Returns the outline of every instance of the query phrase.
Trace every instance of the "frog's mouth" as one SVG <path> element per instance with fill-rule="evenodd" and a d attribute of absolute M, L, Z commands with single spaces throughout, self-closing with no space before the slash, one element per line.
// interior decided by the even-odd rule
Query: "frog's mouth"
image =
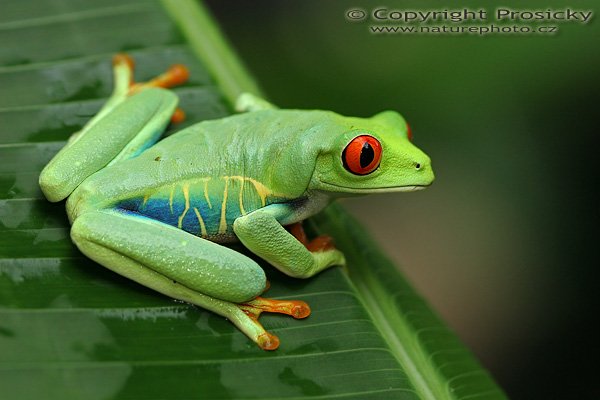
<path fill-rule="evenodd" d="M 364 188 L 348 187 L 334 184 L 328 182 L 320 181 L 322 190 L 330 190 L 335 192 L 356 193 L 362 193 L 366 194 L 375 193 L 411 192 L 425 189 L 432 183 L 411 185 L 393 186 L 373 188 Z"/>

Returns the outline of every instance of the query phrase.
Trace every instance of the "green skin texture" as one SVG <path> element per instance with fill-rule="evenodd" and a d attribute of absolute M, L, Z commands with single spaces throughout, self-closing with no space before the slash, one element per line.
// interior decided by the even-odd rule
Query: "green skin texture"
<path fill-rule="evenodd" d="M 132 95 L 127 93 L 131 71 L 121 65 L 115 65 L 115 91 L 100 112 L 53 158 L 40 175 L 40 187 L 50 201 L 67 200 L 67 213 L 72 224 L 71 235 L 73 241 L 84 254 L 109 269 L 171 297 L 195 304 L 227 317 L 255 342 L 266 331 L 237 305 L 254 299 L 266 289 L 266 277 L 257 262 L 221 244 L 238 240 L 251 251 L 291 277 L 307 278 L 331 266 L 345 264 L 344 255 L 336 249 L 311 252 L 283 227 L 318 213 L 335 198 L 371 193 L 418 190 L 431 184 L 434 178 L 429 158 L 407 139 L 407 123 L 397 112 L 386 111 L 369 118 L 345 117 L 329 111 L 311 110 L 280 110 L 263 100 L 248 94 L 241 95 L 236 108 L 243 113 L 221 119 L 201 122 L 176 133 L 152 146 L 166 126 L 177 105 L 177 96 L 167 89 L 147 88 Z M 380 166 L 369 175 L 355 175 L 344 168 L 341 154 L 353 137 L 366 134 L 376 137 L 383 149 Z"/>

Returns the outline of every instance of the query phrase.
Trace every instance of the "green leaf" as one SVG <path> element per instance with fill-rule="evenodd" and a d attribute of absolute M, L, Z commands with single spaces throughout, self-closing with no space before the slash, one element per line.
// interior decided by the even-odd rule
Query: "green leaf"
<path fill-rule="evenodd" d="M 310 222 L 313 233 L 331 233 L 350 261 L 347 272 L 335 267 L 309 280 L 290 279 L 264 264 L 272 286 L 268 296 L 309 301 L 314 313 L 305 321 L 274 315 L 262 317 L 263 324 L 282 339 L 276 352 L 263 352 L 223 318 L 186 304 L 178 303 L 119 276 L 83 257 L 71 243 L 63 204 L 46 203 L 37 185 L 39 172 L 72 132 L 78 130 L 99 108 L 111 91 L 111 55 L 125 50 L 137 60 L 137 77 L 147 79 L 173 63 L 184 63 L 191 68 L 191 82 L 177 89 L 188 124 L 231 114 L 231 102 L 241 91 L 258 91 L 202 7 L 191 1 L 166 1 L 74 0 L 38 1 L 4 0 L 0 17 L 0 181 L 0 392 L 2 399 L 297 398 L 501 399 L 505 397 L 489 376 L 413 290 L 368 237 L 364 230 L 338 206 L 331 207 Z"/>

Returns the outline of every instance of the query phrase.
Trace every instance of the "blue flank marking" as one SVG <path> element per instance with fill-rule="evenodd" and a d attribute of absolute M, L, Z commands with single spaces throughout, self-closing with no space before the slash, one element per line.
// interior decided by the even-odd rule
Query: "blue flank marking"
<path fill-rule="evenodd" d="M 135 198 L 125 200 L 117 204 L 117 208 L 133 212 L 178 228 L 179 218 L 185 208 L 185 200 L 182 198 L 173 198 L 173 213 L 171 213 L 168 199 L 149 199 L 142 208 L 143 198 Z M 212 235 L 217 234 L 220 222 L 220 204 L 211 209 L 203 202 L 196 203 L 191 199 L 189 208 L 182 221 L 182 230 L 198 236 L 202 236 L 199 221 L 193 208 L 196 207 L 200 213 L 204 222 L 208 235 Z M 234 209 L 226 213 L 226 217 L 228 225 L 227 231 L 230 233 L 233 222 L 239 215 L 239 210 Z"/>
<path fill-rule="evenodd" d="M 184 203 L 182 202 L 173 201 L 173 213 L 171 213 L 168 199 L 161 199 L 157 200 L 149 199 L 144 207 L 141 207 L 141 201 L 140 204 L 141 209 L 137 209 L 139 213 L 173 226 L 177 227 L 179 217 L 184 209 Z"/>

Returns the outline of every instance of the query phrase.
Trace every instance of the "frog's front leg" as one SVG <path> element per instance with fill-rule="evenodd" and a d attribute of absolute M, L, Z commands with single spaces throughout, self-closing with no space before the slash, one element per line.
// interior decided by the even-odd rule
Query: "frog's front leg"
<path fill-rule="evenodd" d="M 266 289 L 267 284 L 264 272 L 259 265 L 244 255 L 161 222 L 137 215 L 116 210 L 100 210 L 84 213 L 74 221 L 71 232 L 72 239 L 83 253 L 100 264 L 128 278 L 173 298 L 192 303 L 228 318 L 243 332 L 263 349 L 275 350 L 279 343 L 278 338 L 265 330 L 257 320 L 262 311 L 288 314 L 296 318 L 304 318 L 311 312 L 306 303 L 299 301 L 279 301 L 256 297 Z"/>
<path fill-rule="evenodd" d="M 336 265 L 345 266 L 345 259 L 343 254 L 324 239 L 320 239 L 310 243 L 304 243 L 284 228 L 279 221 L 285 219 L 290 212 L 289 206 L 282 204 L 273 204 L 236 219 L 234 223 L 234 230 L 237 236 L 244 245 L 254 253 L 258 255 L 289 276 L 301 278 L 307 278 L 329 267 Z"/>

